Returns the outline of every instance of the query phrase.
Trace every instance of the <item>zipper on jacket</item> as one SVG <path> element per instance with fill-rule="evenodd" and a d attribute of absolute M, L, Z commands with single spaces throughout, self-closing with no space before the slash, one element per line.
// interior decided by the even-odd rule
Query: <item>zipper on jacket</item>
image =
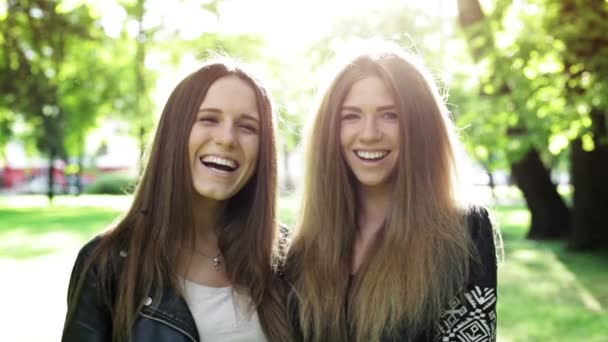
<path fill-rule="evenodd" d="M 171 323 L 160 318 L 154 317 L 150 315 L 148 315 L 140 311 L 140 315 L 146 318 L 157 321 L 158 322 L 166 325 L 178 331 L 186 336 L 193 342 L 198 342 L 194 337 L 184 330 Z"/>

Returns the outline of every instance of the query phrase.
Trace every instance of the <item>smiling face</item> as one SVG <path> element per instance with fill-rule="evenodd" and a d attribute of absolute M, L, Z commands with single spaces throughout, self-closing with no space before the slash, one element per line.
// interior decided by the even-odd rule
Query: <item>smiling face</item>
<path fill-rule="evenodd" d="M 248 83 L 234 75 L 219 78 L 210 86 L 200 107 L 190 133 L 189 140 L 189 155 L 191 166 L 192 183 L 196 193 L 203 197 L 220 201 L 227 200 L 239 192 L 250 179 L 257 165 L 259 145 L 260 117 L 258 111 L 255 92 Z"/>
<path fill-rule="evenodd" d="M 369 76 L 354 83 L 347 94 L 339 112 L 340 118 L 340 139 L 342 153 L 346 162 L 360 184 L 366 186 L 374 187 L 390 185 L 396 168 L 399 152 L 399 115 L 393 95 L 382 79 L 376 76 Z"/>

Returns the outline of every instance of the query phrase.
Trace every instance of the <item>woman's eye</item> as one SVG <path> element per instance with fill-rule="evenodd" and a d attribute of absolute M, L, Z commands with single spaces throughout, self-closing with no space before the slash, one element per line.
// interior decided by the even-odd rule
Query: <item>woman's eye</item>
<path fill-rule="evenodd" d="M 257 128 L 251 125 L 243 124 L 245 125 L 240 125 L 240 128 L 246 132 L 249 133 L 257 133 Z"/>
<path fill-rule="evenodd" d="M 387 119 L 397 119 L 398 117 L 397 113 L 393 112 L 384 112 L 382 116 Z"/>
<path fill-rule="evenodd" d="M 205 116 L 200 118 L 197 120 L 207 124 L 217 123 L 218 122 L 217 118 L 213 117 Z"/>
<path fill-rule="evenodd" d="M 359 116 L 357 114 L 351 113 L 347 113 L 342 115 L 342 120 L 356 120 Z"/>

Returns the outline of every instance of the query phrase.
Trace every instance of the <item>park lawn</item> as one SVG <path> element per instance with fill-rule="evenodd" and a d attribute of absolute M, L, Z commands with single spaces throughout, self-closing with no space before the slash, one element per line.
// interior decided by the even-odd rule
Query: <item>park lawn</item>
<path fill-rule="evenodd" d="M 12 196 L 8 197 L 0 197 L 0 258 L 25 259 L 44 256 L 82 245 L 86 241 L 103 230 L 118 217 L 129 202 L 129 198 L 125 196 L 83 196 L 79 197 L 65 196 L 56 197 L 52 205 L 48 205 L 46 198 L 42 196 Z"/>
<path fill-rule="evenodd" d="M 608 336 L 608 253 L 576 253 L 566 250 L 560 242 L 537 242 L 524 240 L 529 214 L 521 205 L 497 206 L 492 212 L 501 228 L 504 239 L 504 258 L 499 268 L 498 334 L 500 341 L 608 341 Z M 77 197 L 68 196 L 56 198 L 50 207 L 43 196 L 22 196 L 0 197 L 0 273 L 6 274 L 2 267 L 9 267 L 11 272 L 39 272 L 53 273 L 54 268 L 62 268 L 57 273 L 57 279 L 48 279 L 48 296 L 60 295 L 64 296 L 67 277 L 73 261 L 73 253 L 86 241 L 112 223 L 128 207 L 130 196 L 88 196 Z M 0 340 L 21 341 L 42 341 L 51 336 L 59 336 L 61 319 L 65 309 L 54 299 L 49 301 L 44 317 L 51 315 L 57 319 L 34 330 L 18 329 L 19 323 L 0 333 Z M 292 196 L 280 199 L 280 221 L 290 225 L 294 224 L 297 201 Z M 72 253 L 60 260 L 56 256 L 67 250 Z M 23 276 L 12 274 L 17 280 Z M 11 309 L 11 298 L 7 304 Z"/>
<path fill-rule="evenodd" d="M 50 206 L 45 196 L 21 195 L 19 196 L 0 196 L 0 258 L 26 259 L 36 257 L 40 257 L 58 252 L 67 248 L 75 248 L 106 229 L 113 222 L 128 208 L 132 196 L 87 195 L 79 196 L 56 196 Z M 298 203 L 294 196 L 290 196 L 281 201 L 280 222 L 289 226 L 293 226 L 295 219 L 295 213 Z"/>
<path fill-rule="evenodd" d="M 494 210 L 496 220 L 501 228 L 504 241 L 504 258 L 499 268 L 498 310 L 499 334 L 499 341 L 608 341 L 608 252 L 585 253 L 577 253 L 569 251 L 562 242 L 539 242 L 525 240 L 526 228 L 529 222 L 529 214 L 523 206 L 502 206 Z"/>

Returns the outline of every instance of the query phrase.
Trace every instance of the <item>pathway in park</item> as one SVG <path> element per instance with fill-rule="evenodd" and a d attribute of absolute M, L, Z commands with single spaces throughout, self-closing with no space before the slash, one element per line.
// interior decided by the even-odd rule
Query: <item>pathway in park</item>
<path fill-rule="evenodd" d="M 23 260 L 0 258 L 0 273 L 2 277 L 0 284 L 0 302 L 6 310 L 0 310 L 0 322 L 9 322 L 0 329 L 0 341 L 27 342 L 60 341 L 66 309 L 67 287 L 72 266 L 78 251 L 78 247 L 42 257 Z"/>

